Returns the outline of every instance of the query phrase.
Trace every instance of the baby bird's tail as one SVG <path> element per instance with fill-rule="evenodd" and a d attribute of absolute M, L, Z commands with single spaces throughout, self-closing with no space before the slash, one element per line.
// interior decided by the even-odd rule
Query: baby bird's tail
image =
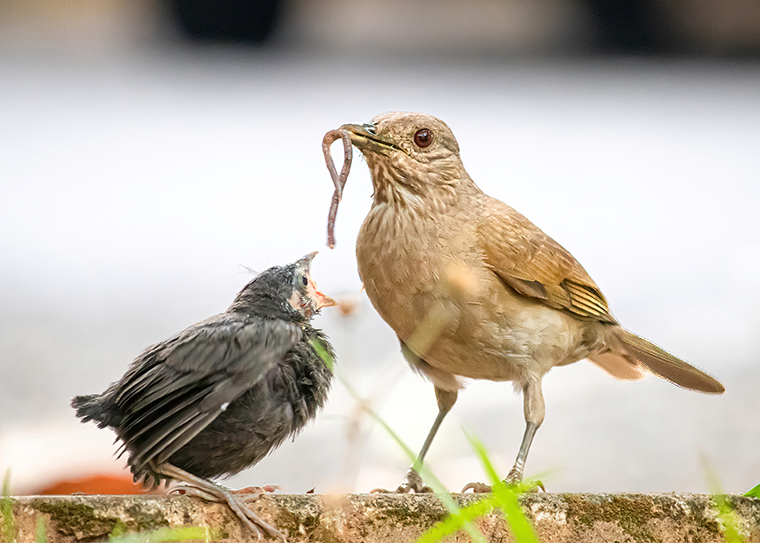
<path fill-rule="evenodd" d="M 72 399 L 71 405 L 76 411 L 76 416 L 84 422 L 93 421 L 101 428 L 108 427 L 118 427 L 120 419 L 109 396 L 105 394 L 96 394 L 92 395 L 77 396 Z"/>

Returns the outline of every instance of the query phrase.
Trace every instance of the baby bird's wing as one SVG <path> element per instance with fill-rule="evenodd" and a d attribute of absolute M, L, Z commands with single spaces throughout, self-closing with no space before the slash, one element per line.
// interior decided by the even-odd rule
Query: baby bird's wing
<path fill-rule="evenodd" d="M 295 324 L 285 321 L 251 317 L 235 318 L 222 314 L 191 327 L 172 338 L 149 348 L 137 358 L 118 386 L 114 400 L 122 415 L 117 434 L 130 454 L 130 464 L 136 474 L 150 461 L 160 464 L 164 462 L 206 427 L 232 402 L 257 383 L 292 347 L 301 336 L 301 329 Z"/>

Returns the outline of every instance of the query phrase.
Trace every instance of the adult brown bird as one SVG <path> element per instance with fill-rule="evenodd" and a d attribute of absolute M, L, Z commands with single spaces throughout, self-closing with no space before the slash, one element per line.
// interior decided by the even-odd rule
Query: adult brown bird
<path fill-rule="evenodd" d="M 634 380 L 650 372 L 682 387 L 709 393 L 723 393 L 724 387 L 717 380 L 620 326 L 611 312 L 603 294 L 575 257 L 518 212 L 481 191 L 466 172 L 459 155 L 459 146 L 450 128 L 438 118 L 418 113 L 394 112 L 379 115 L 367 124 L 342 126 L 366 160 L 374 186 L 373 203 L 356 240 L 359 273 L 371 303 L 398 336 L 404 356 L 413 369 L 429 378 L 434 384 L 439 411 L 414 466 L 421 465 L 441 422 L 457 400 L 461 377 L 511 382 L 523 393 L 526 428 L 518 454 L 505 482 L 520 483 L 531 443 L 546 414 L 540 380 L 552 368 L 587 358 L 616 378 Z M 422 491 L 424 486 L 413 466 L 398 491 Z"/>

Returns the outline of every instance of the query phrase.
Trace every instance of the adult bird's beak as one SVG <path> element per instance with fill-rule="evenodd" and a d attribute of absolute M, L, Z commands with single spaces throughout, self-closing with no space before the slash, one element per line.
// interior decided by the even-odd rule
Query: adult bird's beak
<path fill-rule="evenodd" d="M 376 134 L 376 125 L 372 123 L 365 123 L 363 124 L 345 124 L 341 126 L 339 130 L 345 130 L 350 134 L 352 144 L 357 147 L 360 151 L 369 150 L 377 152 L 386 152 L 392 150 L 397 150 L 405 152 L 403 149 L 391 141 Z"/>

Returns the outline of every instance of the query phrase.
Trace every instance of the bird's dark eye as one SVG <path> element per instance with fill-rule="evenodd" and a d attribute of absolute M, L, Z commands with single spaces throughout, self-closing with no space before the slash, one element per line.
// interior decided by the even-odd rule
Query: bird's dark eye
<path fill-rule="evenodd" d="M 308 286 L 309 282 L 307 277 L 305 276 L 306 275 L 302 276 L 301 283 L 302 281 L 303 286 Z"/>
<path fill-rule="evenodd" d="M 433 133 L 430 129 L 426 128 L 422 128 L 414 134 L 414 142 L 417 146 L 421 148 L 425 148 L 431 145 L 433 141 Z"/>

